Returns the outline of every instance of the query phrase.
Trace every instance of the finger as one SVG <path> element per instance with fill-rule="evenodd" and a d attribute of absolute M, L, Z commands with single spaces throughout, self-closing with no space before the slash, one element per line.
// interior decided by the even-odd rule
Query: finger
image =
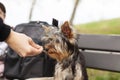
<path fill-rule="evenodd" d="M 25 57 L 26 55 L 22 53 L 22 54 L 19 52 L 17 52 L 20 57 Z"/>
<path fill-rule="evenodd" d="M 35 55 L 39 54 L 43 51 L 43 47 L 37 48 L 35 48 L 31 46 L 31 50 L 32 50 L 30 55 Z"/>
<path fill-rule="evenodd" d="M 37 44 L 31 39 L 30 41 L 30 45 L 35 48 L 39 48 L 37 49 L 41 48 L 41 46 Z"/>

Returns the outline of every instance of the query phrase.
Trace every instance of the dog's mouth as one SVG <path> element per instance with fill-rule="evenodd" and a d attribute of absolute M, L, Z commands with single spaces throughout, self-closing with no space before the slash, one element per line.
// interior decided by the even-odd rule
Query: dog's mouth
<path fill-rule="evenodd" d="M 46 45 L 44 41 L 42 43 L 43 48 L 43 52 L 47 54 L 49 49 L 44 46 Z"/>
<path fill-rule="evenodd" d="M 43 43 L 43 52 L 49 54 L 54 54 L 56 52 L 54 48 L 53 49 L 54 46 L 47 44 Z"/>
<path fill-rule="evenodd" d="M 44 49 L 43 52 L 50 56 L 52 58 L 58 61 L 61 61 L 62 60 L 60 54 L 56 53 L 58 52 L 53 51 L 50 49 Z"/>
<path fill-rule="evenodd" d="M 45 46 L 43 46 L 43 51 L 44 53 L 48 53 L 48 49 L 45 48 Z"/>
<path fill-rule="evenodd" d="M 55 51 L 53 51 L 47 48 L 44 48 L 43 51 L 44 53 L 49 54 L 55 54 Z"/>

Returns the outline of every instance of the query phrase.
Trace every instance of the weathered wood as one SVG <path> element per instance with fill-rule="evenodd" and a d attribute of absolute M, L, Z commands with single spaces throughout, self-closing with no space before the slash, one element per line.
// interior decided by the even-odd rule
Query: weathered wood
<path fill-rule="evenodd" d="M 105 70 L 111 71 L 120 72 L 120 36 L 116 35 L 101 35 L 85 34 L 80 34 L 78 38 L 78 41 L 79 49 L 81 49 L 81 51 L 84 55 L 86 60 L 86 66 L 90 68 L 100 69 Z"/>
<path fill-rule="evenodd" d="M 78 42 L 79 48 L 84 49 L 100 50 L 107 51 L 111 51 L 120 52 L 120 36 L 116 35 L 99 35 L 85 34 L 80 34 L 78 38 Z"/>

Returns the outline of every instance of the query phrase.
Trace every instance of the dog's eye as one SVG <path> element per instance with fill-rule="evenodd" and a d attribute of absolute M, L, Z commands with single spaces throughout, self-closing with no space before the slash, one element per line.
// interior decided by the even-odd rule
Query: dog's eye
<path fill-rule="evenodd" d="M 60 43 L 60 42 L 57 38 L 56 43 Z"/>
<path fill-rule="evenodd" d="M 54 39 L 50 38 L 49 37 L 49 41 L 52 41 Z"/>

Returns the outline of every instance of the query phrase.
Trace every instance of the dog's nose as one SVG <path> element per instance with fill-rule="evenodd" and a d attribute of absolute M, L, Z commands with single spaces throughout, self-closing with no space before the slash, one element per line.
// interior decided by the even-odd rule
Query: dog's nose
<path fill-rule="evenodd" d="M 43 48 L 45 51 L 48 51 L 48 48 L 44 48 L 46 47 L 44 45 Z"/>
<path fill-rule="evenodd" d="M 43 52 L 46 53 L 48 52 L 48 49 L 43 46 Z"/>
<path fill-rule="evenodd" d="M 45 51 L 48 51 L 50 49 L 45 48 Z"/>

